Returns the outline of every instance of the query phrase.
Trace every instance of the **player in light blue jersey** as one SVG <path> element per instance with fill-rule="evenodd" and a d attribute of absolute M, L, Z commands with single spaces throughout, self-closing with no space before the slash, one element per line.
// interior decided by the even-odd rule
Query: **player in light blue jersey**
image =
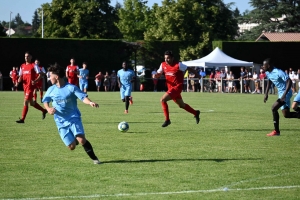
<path fill-rule="evenodd" d="M 133 104 L 133 101 L 131 96 L 132 88 L 132 82 L 134 82 L 135 78 L 135 74 L 133 70 L 127 68 L 127 66 L 126 62 L 123 62 L 122 65 L 122 69 L 121 69 L 117 72 L 118 82 L 118 83 L 120 90 L 121 99 L 124 103 L 125 101 L 125 112 L 123 113 L 127 114 L 128 112 L 129 104 Z"/>
<path fill-rule="evenodd" d="M 273 66 L 269 57 L 268 59 L 264 60 L 263 64 L 263 68 L 266 73 L 268 80 L 264 98 L 265 103 L 268 99 L 268 94 L 270 86 L 272 83 L 277 87 L 278 93 L 278 100 L 273 104 L 271 109 L 273 114 L 273 119 L 275 131 L 274 129 L 271 133 L 267 134 L 267 136 L 279 136 L 280 134 L 279 123 L 279 116 L 278 109 L 281 108 L 284 117 L 287 118 L 297 118 L 297 113 L 295 112 L 290 112 L 290 99 L 292 95 L 292 91 L 291 88 L 292 82 L 288 75 L 283 71 Z"/>
<path fill-rule="evenodd" d="M 76 85 L 70 84 L 64 80 L 65 73 L 65 69 L 57 64 L 53 64 L 48 70 L 50 73 L 50 80 L 53 85 L 49 87 L 43 99 L 44 106 L 47 110 L 49 114 L 54 115 L 54 120 L 56 123 L 60 136 L 64 143 L 70 150 L 74 150 L 79 142 L 83 147 L 86 152 L 95 164 L 100 164 L 100 162 L 94 153 L 93 148 L 89 141 L 85 138 L 85 134 L 81 119 L 81 114 L 77 106 L 77 98 L 84 102 L 82 103 L 88 104 L 92 107 L 100 107 L 97 103 L 91 101 L 87 96 L 87 94 L 83 93 Z M 52 107 L 49 106 L 50 102 L 52 102 Z"/>
<path fill-rule="evenodd" d="M 87 63 L 85 62 L 83 62 L 83 68 L 80 68 L 79 70 L 79 74 L 78 76 L 79 80 L 79 84 L 80 90 L 86 93 L 87 93 L 88 83 L 89 74 L 89 70 L 85 68 L 87 68 Z"/>

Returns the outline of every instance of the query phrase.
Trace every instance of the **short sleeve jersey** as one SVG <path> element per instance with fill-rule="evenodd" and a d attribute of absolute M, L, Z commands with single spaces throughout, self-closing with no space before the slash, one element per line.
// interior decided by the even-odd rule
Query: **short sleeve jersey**
<path fill-rule="evenodd" d="M 79 75 L 83 77 L 78 80 L 82 83 L 87 83 L 88 81 L 87 77 L 89 76 L 89 71 L 90 70 L 86 69 L 81 68 L 80 70 L 79 68 Z"/>
<path fill-rule="evenodd" d="M 73 79 L 77 79 L 77 74 L 73 72 L 78 72 L 79 68 L 78 66 L 73 66 L 69 65 L 68 67 L 67 65 L 66 71 L 68 74 L 69 78 L 75 80 Z"/>
<path fill-rule="evenodd" d="M 24 90 L 29 88 L 30 89 L 34 89 L 35 86 L 32 85 L 32 80 L 33 82 L 36 78 L 36 75 L 41 72 L 38 66 L 34 65 L 34 63 L 25 64 L 27 63 L 25 63 L 20 66 L 19 76 L 22 76 L 23 84 L 23 86 Z"/>
<path fill-rule="evenodd" d="M 162 62 L 158 70 L 156 71 L 159 73 L 164 73 L 165 75 L 167 85 L 173 87 L 184 84 L 183 83 L 184 75 L 184 73 L 188 67 L 180 62 L 175 62 L 171 65 L 167 64 L 166 62 Z"/>
<path fill-rule="evenodd" d="M 126 71 L 122 69 L 120 69 L 117 73 L 118 78 L 120 78 L 120 81 L 122 85 L 127 86 L 131 86 L 131 81 L 133 78 L 134 77 L 135 77 L 134 71 L 130 69 L 127 69 Z"/>
<path fill-rule="evenodd" d="M 46 74 L 46 72 L 43 66 L 39 66 L 37 67 L 41 70 L 39 71 L 42 72 L 44 74 Z M 37 82 L 40 84 L 44 83 L 43 82 L 43 79 L 41 79 Z M 36 74 L 36 78 L 37 78 L 39 74 Z"/>
<path fill-rule="evenodd" d="M 77 98 L 83 101 L 86 96 L 88 95 L 83 92 L 76 86 L 72 84 L 67 83 L 62 87 L 57 87 L 56 85 L 52 85 L 47 91 L 45 95 L 44 94 L 43 102 L 48 102 L 48 103 L 52 102 L 52 106 L 54 107 L 56 111 L 54 114 L 54 119 L 56 123 L 58 128 L 68 126 L 72 120 L 73 119 L 77 119 L 81 117 L 81 114 L 77 106 Z"/>
<path fill-rule="evenodd" d="M 279 69 L 274 67 L 274 68 L 270 73 L 269 71 L 265 72 L 268 79 L 272 81 L 275 86 L 277 87 L 278 91 L 278 93 L 283 93 L 286 89 L 286 82 L 289 78 L 289 75 L 287 74 L 283 71 Z"/>
<path fill-rule="evenodd" d="M 13 80 L 17 80 L 18 76 L 17 72 L 18 73 L 16 70 L 12 70 L 11 72 L 10 70 L 10 75 Z"/>

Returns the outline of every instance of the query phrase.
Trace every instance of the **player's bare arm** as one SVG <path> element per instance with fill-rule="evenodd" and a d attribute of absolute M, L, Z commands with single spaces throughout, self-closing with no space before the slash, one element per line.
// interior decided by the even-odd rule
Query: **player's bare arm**
<path fill-rule="evenodd" d="M 118 77 L 118 80 L 117 78 L 119 88 L 121 88 L 121 84 L 120 77 Z"/>
<path fill-rule="evenodd" d="M 44 102 L 44 106 L 47 111 L 50 115 L 54 115 L 55 111 L 56 112 L 55 108 L 51 107 L 50 107 L 48 102 Z"/>
<path fill-rule="evenodd" d="M 268 99 L 268 95 L 269 89 L 271 82 L 272 81 L 268 80 L 265 93 L 264 100 L 264 102 L 265 104 Z"/>
<path fill-rule="evenodd" d="M 88 97 L 84 98 L 83 103 L 88 104 L 92 107 L 94 107 L 98 108 L 100 106 L 98 104 L 92 101 L 88 98 L 86 98 Z"/>
<path fill-rule="evenodd" d="M 161 78 L 159 77 L 163 74 L 161 73 L 156 72 L 158 73 L 154 74 L 153 78 Z"/>

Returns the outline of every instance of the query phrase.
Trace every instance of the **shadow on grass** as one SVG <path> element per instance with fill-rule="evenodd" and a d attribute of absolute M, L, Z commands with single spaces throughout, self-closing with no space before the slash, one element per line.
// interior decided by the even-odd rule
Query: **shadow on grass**
<path fill-rule="evenodd" d="M 239 161 L 256 160 L 263 160 L 260 158 L 224 158 L 216 158 L 214 159 L 158 159 L 140 160 L 119 160 L 105 161 L 101 162 L 104 164 L 119 163 L 145 163 L 162 162 L 172 162 L 193 161 L 191 162 L 198 161 L 204 161 L 213 162 L 217 162 L 234 161 Z"/>

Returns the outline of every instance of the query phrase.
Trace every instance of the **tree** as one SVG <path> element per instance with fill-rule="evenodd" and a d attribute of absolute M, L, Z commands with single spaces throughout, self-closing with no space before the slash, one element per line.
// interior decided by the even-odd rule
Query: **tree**
<path fill-rule="evenodd" d="M 208 53 L 211 49 L 211 40 L 232 40 L 237 34 L 237 20 L 233 18 L 233 13 L 229 8 L 229 6 L 225 5 L 222 0 L 212 0 L 208 1 L 204 0 L 164 0 L 161 7 L 154 6 L 154 10 L 150 15 L 150 16 L 154 22 L 148 28 L 144 35 L 146 40 L 178 40 L 182 41 L 182 47 L 180 51 L 180 56 L 183 60 L 199 58 Z"/>
<path fill-rule="evenodd" d="M 7 36 L 5 32 L 5 30 L 3 26 L 2 25 L 1 23 L 0 26 L 0 37 L 4 37 Z"/>
<path fill-rule="evenodd" d="M 116 13 L 113 7 L 109 5 L 110 0 L 53 0 L 51 4 L 47 3 L 42 5 L 44 12 L 44 33 L 46 37 L 54 37 L 77 38 L 118 38 L 120 34 L 117 28 L 114 23 L 117 19 Z M 37 31 L 41 34 L 41 28 Z M 41 12 L 41 9 L 38 10 Z"/>
<path fill-rule="evenodd" d="M 32 30 L 33 34 L 36 33 L 39 27 L 41 22 L 40 18 L 38 14 L 38 12 L 39 11 L 35 10 L 32 21 Z"/>
<path fill-rule="evenodd" d="M 16 26 L 20 26 L 24 25 L 24 23 L 19 13 L 17 13 L 17 14 L 13 20 L 11 21 L 14 21 Z"/>
<path fill-rule="evenodd" d="M 119 20 L 116 24 L 122 34 L 124 39 L 130 41 L 143 40 L 144 38 L 144 33 L 146 30 L 148 25 L 145 20 L 146 16 L 149 12 L 149 8 L 146 5 L 147 2 L 142 0 L 124 0 L 124 8 L 119 8 L 118 10 L 118 14 Z"/>
<path fill-rule="evenodd" d="M 258 23 L 259 25 L 249 31 L 247 31 L 238 38 L 238 40 L 255 40 L 263 31 L 268 32 L 300 32 L 300 1 L 298 0 L 250 0 L 251 6 L 256 8 L 247 14 L 242 16 L 239 21 L 241 23 Z"/>

